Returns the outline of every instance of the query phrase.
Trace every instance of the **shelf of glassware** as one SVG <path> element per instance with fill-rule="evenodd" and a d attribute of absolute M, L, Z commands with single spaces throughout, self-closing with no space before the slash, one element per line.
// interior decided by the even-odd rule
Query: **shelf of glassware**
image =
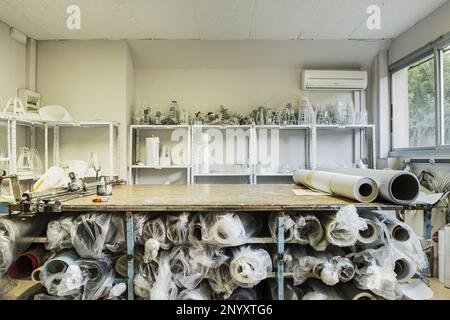
<path fill-rule="evenodd" d="M 153 131 L 163 130 L 167 131 L 180 129 L 187 130 L 188 138 L 187 140 L 188 142 L 187 146 L 188 150 L 188 159 L 190 159 L 191 141 L 191 126 L 189 125 L 130 125 L 129 148 L 129 158 L 131 163 L 129 163 L 128 168 L 129 169 L 128 174 L 129 175 L 128 180 L 130 184 L 139 184 L 139 178 L 138 176 L 141 168 L 142 169 L 147 171 L 152 170 L 172 170 L 176 169 L 187 170 L 187 184 L 190 184 L 191 180 L 191 176 L 190 171 L 191 169 L 190 164 L 178 165 L 151 166 L 143 165 L 138 165 L 132 164 L 137 157 L 140 153 L 140 131 L 155 130 Z M 135 148 L 133 153 L 133 147 Z"/>
<path fill-rule="evenodd" d="M 112 178 L 119 176 L 119 158 L 120 154 L 119 145 L 119 133 L 120 123 L 115 121 L 104 121 L 102 120 L 98 121 L 91 121 L 69 122 L 44 122 L 45 130 L 45 170 L 48 170 L 49 166 L 48 151 L 49 128 L 53 129 L 53 165 L 59 165 L 60 161 L 60 130 L 66 128 L 94 129 L 103 128 L 108 129 L 108 160 L 110 171 L 108 175 Z M 85 176 L 85 178 L 96 178 L 94 174 L 89 176 Z"/>

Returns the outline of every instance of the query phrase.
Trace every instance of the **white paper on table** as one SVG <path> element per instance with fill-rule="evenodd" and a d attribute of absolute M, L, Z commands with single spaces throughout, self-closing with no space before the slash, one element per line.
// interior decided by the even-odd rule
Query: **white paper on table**
<path fill-rule="evenodd" d="M 297 189 L 292 189 L 293 193 L 298 196 L 327 196 L 328 194 L 320 192 L 312 191 L 313 190 Z"/>
<path fill-rule="evenodd" d="M 420 191 L 419 196 L 416 201 L 417 204 L 423 204 L 434 205 L 436 204 L 443 198 L 444 194 L 444 193 L 431 194 L 427 194 L 423 192 L 421 192 Z"/>

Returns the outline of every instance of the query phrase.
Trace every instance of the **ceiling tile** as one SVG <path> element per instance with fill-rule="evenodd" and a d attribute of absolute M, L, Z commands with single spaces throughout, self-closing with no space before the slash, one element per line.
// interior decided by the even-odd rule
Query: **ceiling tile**
<path fill-rule="evenodd" d="M 194 4 L 199 31 L 201 39 L 227 40 L 228 39 L 249 39 L 252 18 L 255 0 L 194 0 Z"/>

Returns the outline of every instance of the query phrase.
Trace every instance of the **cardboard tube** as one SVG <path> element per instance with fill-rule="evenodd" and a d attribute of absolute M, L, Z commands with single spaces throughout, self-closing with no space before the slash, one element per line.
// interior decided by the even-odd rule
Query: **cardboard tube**
<path fill-rule="evenodd" d="M 358 236 L 358 243 L 363 245 L 367 245 L 372 244 L 376 242 L 380 239 L 381 232 L 380 223 L 370 218 L 363 218 L 367 224 L 367 229 L 363 230 L 360 230 Z"/>
<path fill-rule="evenodd" d="M 296 184 L 301 184 L 313 189 L 331 194 L 337 196 L 345 197 L 351 199 L 364 203 L 369 203 L 374 201 L 378 196 L 378 187 L 375 181 L 368 177 L 334 173 L 329 172 L 305 170 L 296 170 L 294 173 L 293 178 Z"/>

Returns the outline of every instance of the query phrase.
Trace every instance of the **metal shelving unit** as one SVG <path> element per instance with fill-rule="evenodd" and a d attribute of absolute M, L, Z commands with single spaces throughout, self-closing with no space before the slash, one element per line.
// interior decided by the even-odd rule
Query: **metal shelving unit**
<path fill-rule="evenodd" d="M 107 174 L 112 178 L 119 176 L 120 160 L 119 161 L 120 150 L 119 139 L 118 139 L 120 123 L 112 121 L 91 121 L 89 122 L 74 122 L 70 123 L 64 122 L 48 122 L 44 123 L 45 137 L 45 170 L 47 170 L 49 166 L 48 151 L 48 147 L 49 129 L 53 129 L 53 165 L 58 166 L 60 161 L 60 131 L 66 128 L 72 128 L 89 129 L 102 128 L 108 130 L 108 161 L 110 172 Z"/>
<path fill-rule="evenodd" d="M 181 126 L 151 125 L 132 125 L 130 128 L 130 140 L 129 151 L 131 162 L 129 165 L 129 181 L 133 184 L 139 183 L 139 170 L 187 169 L 187 184 L 195 184 L 199 182 L 197 178 L 212 177 L 220 178 L 229 177 L 248 177 L 248 184 L 258 184 L 258 178 L 282 178 L 292 176 L 292 173 L 284 172 L 259 172 L 256 162 L 257 156 L 258 130 L 265 129 L 277 129 L 283 132 L 294 132 L 292 136 L 304 135 L 304 167 L 308 169 L 313 169 L 317 167 L 317 163 L 318 155 L 317 151 L 318 141 L 318 132 L 326 130 L 331 131 L 347 131 L 352 134 L 352 143 L 353 147 L 352 154 L 353 163 L 362 158 L 366 157 L 370 159 L 369 168 L 376 168 L 376 138 L 375 125 L 311 125 L 285 126 L 269 125 L 265 126 L 257 125 L 250 126 L 222 125 L 197 125 L 189 126 L 185 125 Z M 239 129 L 248 130 L 248 166 L 246 171 L 236 172 L 228 171 L 220 172 L 216 171 L 205 173 L 196 172 L 195 168 L 196 160 L 196 156 L 194 150 L 202 143 L 197 141 L 196 134 L 208 129 L 216 129 L 220 130 L 233 129 Z M 153 167 L 132 165 L 140 151 L 140 143 L 138 143 L 141 130 L 173 130 L 183 128 L 188 130 L 188 148 L 190 163 L 185 166 L 171 166 Z"/>
<path fill-rule="evenodd" d="M 130 184 L 139 184 L 139 175 L 141 170 L 186 170 L 186 177 L 187 175 L 186 183 L 190 185 L 191 179 L 191 166 L 190 162 L 191 156 L 191 126 L 185 125 L 130 125 L 129 146 L 129 153 L 128 176 L 128 180 Z M 136 165 L 134 164 L 140 155 L 140 140 L 142 131 L 147 131 L 151 132 L 163 130 L 166 131 L 172 131 L 178 129 L 187 130 L 187 149 L 188 153 L 187 158 L 189 162 L 183 165 L 174 165 L 153 167 L 145 165 Z"/>

